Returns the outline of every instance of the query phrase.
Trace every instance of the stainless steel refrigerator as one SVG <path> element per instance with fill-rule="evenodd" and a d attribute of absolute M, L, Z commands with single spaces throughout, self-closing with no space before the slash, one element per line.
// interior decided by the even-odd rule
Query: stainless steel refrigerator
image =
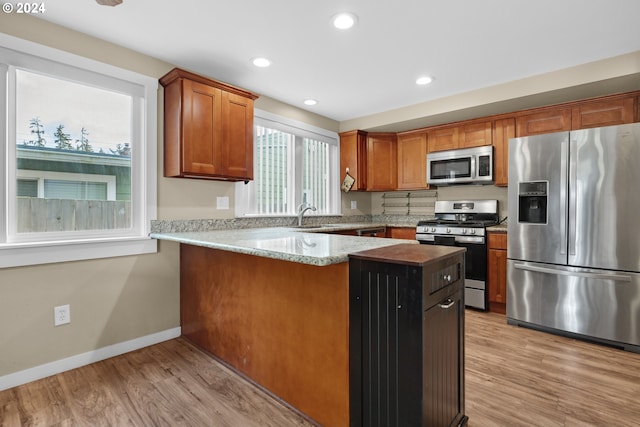
<path fill-rule="evenodd" d="M 510 323 L 588 339 L 620 347 L 630 351 L 640 352 L 640 123 L 541 135 L 511 139 L 509 145 L 508 234 L 507 291 L 507 319 Z"/>

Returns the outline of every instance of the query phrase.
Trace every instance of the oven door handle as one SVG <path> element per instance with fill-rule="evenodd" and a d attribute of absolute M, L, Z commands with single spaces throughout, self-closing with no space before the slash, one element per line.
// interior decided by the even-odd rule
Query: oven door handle
<path fill-rule="evenodd" d="M 564 270 L 560 270 L 552 268 L 542 267 L 515 263 L 514 268 L 522 270 L 542 273 L 578 277 L 590 279 L 609 280 L 625 282 L 631 282 L 631 276 L 619 274 L 595 273 Z"/>

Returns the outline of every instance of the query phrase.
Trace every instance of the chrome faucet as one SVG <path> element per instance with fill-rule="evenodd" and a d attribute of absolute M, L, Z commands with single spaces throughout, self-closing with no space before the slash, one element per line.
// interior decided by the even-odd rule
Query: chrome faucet
<path fill-rule="evenodd" d="M 314 206 L 304 204 L 306 203 L 302 203 L 298 206 L 297 210 L 298 214 L 298 226 L 302 226 L 302 222 L 304 213 L 309 210 L 314 211 L 316 211 L 316 207 Z"/>

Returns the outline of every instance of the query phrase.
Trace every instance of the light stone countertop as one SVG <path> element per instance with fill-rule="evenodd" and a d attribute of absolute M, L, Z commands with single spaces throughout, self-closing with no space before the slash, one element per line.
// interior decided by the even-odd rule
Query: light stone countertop
<path fill-rule="evenodd" d="M 507 224 L 505 223 L 501 224 L 500 224 L 493 226 L 487 227 L 487 231 L 490 232 L 503 233 L 507 233 Z"/>
<path fill-rule="evenodd" d="M 334 226 L 309 228 L 281 227 L 237 229 L 193 232 L 159 232 L 151 233 L 150 237 L 154 238 L 239 253 L 319 266 L 334 264 L 348 261 L 348 254 L 356 252 L 404 243 L 419 243 L 415 240 L 352 236 L 327 233 L 333 231 L 362 228 L 369 228 L 379 224 L 363 223 L 361 224 L 341 224 Z"/>

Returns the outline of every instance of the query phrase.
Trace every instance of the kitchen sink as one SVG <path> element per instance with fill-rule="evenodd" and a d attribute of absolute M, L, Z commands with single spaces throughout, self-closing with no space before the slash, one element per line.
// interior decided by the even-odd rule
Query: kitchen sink
<path fill-rule="evenodd" d="M 305 229 L 313 229 L 334 228 L 343 228 L 347 229 L 351 228 L 355 229 L 362 228 L 367 228 L 367 225 L 362 223 L 329 223 L 325 224 L 306 224 L 299 226 L 296 225 L 292 228 Z"/>

